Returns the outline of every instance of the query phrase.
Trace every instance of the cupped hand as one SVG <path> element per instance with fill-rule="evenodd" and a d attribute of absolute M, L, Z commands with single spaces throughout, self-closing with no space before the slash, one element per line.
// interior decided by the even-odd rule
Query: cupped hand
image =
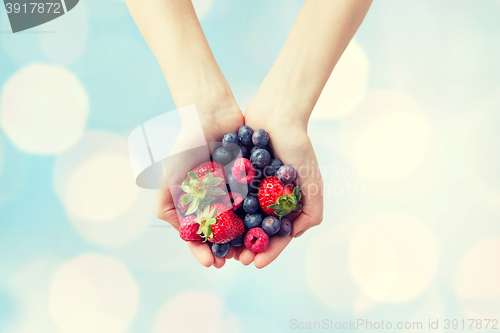
<path fill-rule="evenodd" d="M 219 100 L 219 103 L 200 103 L 196 104 L 198 116 L 203 132 L 205 138 L 201 140 L 208 144 L 207 149 L 201 148 L 202 153 L 187 153 L 182 156 L 180 161 L 176 161 L 172 168 L 164 168 L 169 170 L 165 172 L 164 176 L 166 184 L 165 189 L 158 190 L 155 213 L 158 218 L 169 223 L 177 230 L 179 230 L 181 215 L 176 208 L 176 201 L 182 190 L 177 186 L 186 178 L 187 172 L 191 170 L 199 164 L 208 160 L 210 152 L 210 142 L 221 142 L 224 135 L 230 132 L 237 132 L 238 128 L 244 124 L 243 116 L 239 108 L 231 101 L 222 106 Z M 231 248 L 228 254 L 223 258 L 215 257 L 212 252 L 209 243 L 204 243 L 200 241 L 188 241 L 188 245 L 193 255 L 200 264 L 207 267 L 213 266 L 217 268 L 224 266 L 226 259 L 234 257 L 235 249 Z M 174 147 L 177 151 L 183 151 L 186 146 L 190 146 L 189 140 L 194 140 L 199 142 L 201 138 L 194 138 L 190 130 L 189 125 L 190 120 L 183 119 L 181 114 L 181 119 L 183 123 L 183 129 L 176 140 Z"/>
<path fill-rule="evenodd" d="M 289 216 L 293 223 L 292 233 L 288 236 L 273 236 L 265 250 L 256 254 L 245 248 L 236 252 L 235 256 L 246 266 L 253 261 L 257 268 L 262 268 L 268 265 L 277 258 L 287 245 L 291 242 L 292 238 L 301 236 L 307 229 L 320 224 L 323 218 L 323 183 L 315 153 L 307 132 L 307 124 L 295 119 L 287 120 L 289 114 L 277 111 L 271 112 L 263 108 L 258 108 L 250 106 L 245 113 L 245 124 L 255 129 L 263 129 L 268 132 L 270 139 L 270 147 L 275 157 L 280 159 L 284 164 L 293 166 L 297 172 L 297 178 L 295 182 L 300 188 L 302 193 L 302 211 L 296 215 Z"/>

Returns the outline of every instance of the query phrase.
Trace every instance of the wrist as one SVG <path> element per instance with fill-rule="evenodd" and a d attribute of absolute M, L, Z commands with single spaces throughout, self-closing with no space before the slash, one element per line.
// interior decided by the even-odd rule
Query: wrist
<path fill-rule="evenodd" d="M 183 68 L 181 73 L 176 73 L 175 76 L 168 72 L 164 71 L 165 77 L 174 102 L 178 108 L 189 105 L 201 103 L 205 104 L 210 103 L 215 105 L 220 104 L 226 104 L 234 99 L 230 88 L 219 68 L 215 69 L 205 65 L 194 65 Z"/>
<path fill-rule="evenodd" d="M 315 103 L 312 99 L 308 98 L 298 89 L 292 88 L 284 84 L 263 84 L 248 107 L 249 112 L 247 116 L 255 117 L 258 115 L 264 119 L 268 119 L 269 125 L 279 127 L 281 126 L 306 129 L 313 108 Z"/>

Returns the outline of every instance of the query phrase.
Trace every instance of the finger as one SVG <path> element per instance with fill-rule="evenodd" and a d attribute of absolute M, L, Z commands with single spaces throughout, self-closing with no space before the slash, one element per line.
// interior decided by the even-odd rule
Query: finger
<path fill-rule="evenodd" d="M 179 220 L 178 213 L 176 209 L 175 204 L 172 197 L 170 189 L 167 187 L 166 189 L 162 189 L 158 190 L 156 201 L 155 214 L 157 218 L 165 221 L 171 224 L 177 231 L 179 228 Z"/>
<path fill-rule="evenodd" d="M 287 218 L 292 222 L 294 222 L 297 217 L 301 214 L 301 211 L 294 211 L 290 212 L 290 213 L 286 215 L 286 219 Z"/>
<path fill-rule="evenodd" d="M 226 261 L 226 260 L 223 256 L 222 258 L 218 257 L 215 257 L 214 255 L 214 261 L 213 266 L 218 269 L 219 269 L 223 267 Z"/>
<path fill-rule="evenodd" d="M 322 213 L 316 214 L 318 213 L 312 214 L 306 211 L 302 211 L 297 218 L 293 221 L 293 225 L 292 234 L 295 238 L 300 236 L 306 232 L 310 227 L 316 226 L 320 224 L 322 220 Z"/>
<path fill-rule="evenodd" d="M 244 246 L 240 246 L 238 247 L 237 247 L 234 255 L 234 259 L 238 261 L 240 261 L 240 255 L 245 248 Z"/>
<path fill-rule="evenodd" d="M 234 257 L 236 250 L 236 248 L 232 246 L 231 245 L 228 252 L 224 258 L 227 259 L 232 259 Z"/>
<path fill-rule="evenodd" d="M 201 264 L 206 267 L 211 267 L 214 263 L 214 257 L 210 248 L 209 243 L 203 243 L 200 241 L 191 241 L 187 242 L 190 249 L 193 255 L 197 261 Z"/>
<path fill-rule="evenodd" d="M 289 235 L 287 236 L 275 236 L 271 238 L 266 248 L 263 252 L 257 253 L 254 259 L 254 263 L 256 268 L 260 269 L 265 267 L 275 260 L 289 243 L 291 242 L 293 236 Z"/>
<path fill-rule="evenodd" d="M 253 262 L 253 261 L 255 257 L 255 253 L 254 253 L 249 250 L 245 248 L 244 248 L 241 253 L 239 257 L 240 262 L 244 265 L 246 266 Z"/>

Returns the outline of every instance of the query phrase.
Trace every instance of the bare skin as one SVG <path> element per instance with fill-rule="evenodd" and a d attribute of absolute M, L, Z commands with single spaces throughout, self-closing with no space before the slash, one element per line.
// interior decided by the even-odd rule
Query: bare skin
<path fill-rule="evenodd" d="M 303 193 L 303 211 L 294 219 L 292 235 L 285 237 L 273 237 L 265 251 L 255 254 L 242 247 L 237 249 L 231 248 L 225 258 L 214 257 L 208 245 L 200 242 L 187 242 L 194 256 L 203 266 L 221 268 L 230 257 L 239 260 L 246 266 L 253 262 L 257 268 L 262 268 L 274 261 L 294 237 L 299 237 L 311 227 L 319 225 L 323 218 L 323 205 L 322 182 L 315 153 L 307 132 L 307 126 L 312 110 L 337 62 L 362 22 L 373 0 L 306 0 L 281 53 L 243 116 L 235 100 L 228 84 L 214 58 L 190 0 L 126 0 L 130 11 L 140 30 L 157 59 L 162 69 L 177 107 L 196 104 L 207 141 L 220 141 L 225 133 L 234 132 L 244 123 L 255 129 L 262 128 L 269 133 L 275 155 L 286 164 L 293 165 L 298 171 L 298 181 Z M 158 218 L 168 222 L 178 229 L 179 223 L 171 193 L 168 188 L 158 192 L 156 213 Z"/>

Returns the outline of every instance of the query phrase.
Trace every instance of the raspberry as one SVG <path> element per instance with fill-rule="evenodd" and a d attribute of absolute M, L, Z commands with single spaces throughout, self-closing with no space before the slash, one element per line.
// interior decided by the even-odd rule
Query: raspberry
<path fill-rule="evenodd" d="M 251 229 L 246 233 L 244 243 L 247 249 L 255 253 L 262 252 L 266 248 L 269 241 L 269 237 L 264 231 L 264 230 L 259 227 L 256 227 Z"/>
<path fill-rule="evenodd" d="M 243 158 L 237 158 L 234 162 L 232 169 L 232 174 L 234 178 L 237 182 L 245 184 L 249 184 L 253 180 L 255 176 L 255 169 L 249 159 Z"/>

